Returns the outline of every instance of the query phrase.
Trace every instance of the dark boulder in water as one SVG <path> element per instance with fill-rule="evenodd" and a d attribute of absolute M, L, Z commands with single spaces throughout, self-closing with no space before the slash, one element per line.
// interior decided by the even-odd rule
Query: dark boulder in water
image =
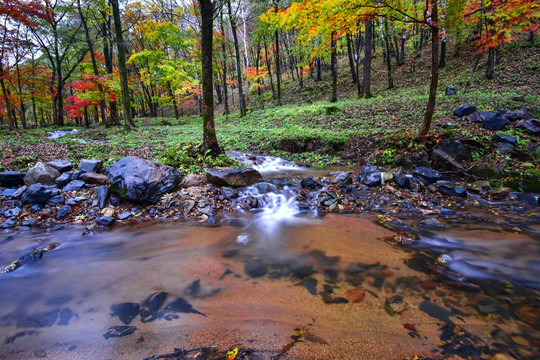
<path fill-rule="evenodd" d="M 268 271 L 268 270 L 267 266 L 258 260 L 254 260 L 246 263 L 244 267 L 244 270 L 247 275 L 253 278 L 256 278 L 264 276 Z"/>
<path fill-rule="evenodd" d="M 134 326 L 114 326 L 109 328 L 107 332 L 103 335 L 105 339 L 107 339 L 117 337 L 121 337 L 129 335 L 133 333 L 137 328 Z"/>
<path fill-rule="evenodd" d="M 112 310 L 111 316 L 117 316 L 123 323 L 127 325 L 138 315 L 140 311 L 140 307 L 138 303 L 126 302 L 125 303 L 113 304 L 111 307 L 111 312 Z"/>
<path fill-rule="evenodd" d="M 209 181 L 217 185 L 223 186 L 238 187 L 242 187 L 251 185 L 256 183 L 262 181 L 262 176 L 257 170 L 249 168 L 212 168 L 207 170 L 206 176 Z"/>
<path fill-rule="evenodd" d="M 174 313 L 191 313 L 206 316 L 206 315 L 199 311 L 193 308 L 193 306 L 186 301 L 186 300 L 182 298 L 178 298 L 167 305 L 164 310 L 166 314 L 167 312 Z"/>
<path fill-rule="evenodd" d="M 159 316 L 158 312 L 162 306 L 165 302 L 169 294 L 166 292 L 157 292 L 152 294 L 141 304 L 140 309 L 141 322 L 149 322 L 154 320 Z"/>

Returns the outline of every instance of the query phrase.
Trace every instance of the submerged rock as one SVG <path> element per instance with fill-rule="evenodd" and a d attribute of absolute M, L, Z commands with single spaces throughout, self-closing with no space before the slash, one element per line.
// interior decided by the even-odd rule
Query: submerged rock
<path fill-rule="evenodd" d="M 430 219 L 422 220 L 419 224 L 419 226 L 428 229 L 444 229 L 444 227 L 437 219 L 431 218 Z"/>
<path fill-rule="evenodd" d="M 247 262 L 244 267 L 244 270 L 247 275 L 253 278 L 256 278 L 264 276 L 268 271 L 268 269 L 266 265 L 259 260 L 254 260 Z"/>
<path fill-rule="evenodd" d="M 159 200 L 161 196 L 179 186 L 182 180 L 182 173 L 178 170 L 169 166 L 131 156 L 124 158 L 110 166 L 107 170 L 110 180 L 111 189 L 125 199 L 141 202 L 155 203 Z"/>
<path fill-rule="evenodd" d="M 54 185 L 56 178 L 60 177 L 60 172 L 54 168 L 39 161 L 35 166 L 28 170 L 24 178 L 24 183 L 28 186 L 38 183 L 46 185 Z"/>
<path fill-rule="evenodd" d="M 157 292 L 152 294 L 141 304 L 140 309 L 141 322 L 149 322 L 154 320 L 159 316 L 158 312 L 166 300 L 169 294 L 166 292 Z"/>
<path fill-rule="evenodd" d="M 113 326 L 108 329 L 108 331 L 103 335 L 105 339 L 107 339 L 117 337 L 121 337 L 129 335 L 133 333 L 137 328 L 134 326 Z"/>
<path fill-rule="evenodd" d="M 126 302 L 125 303 L 113 304 L 111 307 L 111 312 L 112 310 L 111 316 L 117 316 L 124 324 L 128 325 L 139 313 L 139 303 Z"/>

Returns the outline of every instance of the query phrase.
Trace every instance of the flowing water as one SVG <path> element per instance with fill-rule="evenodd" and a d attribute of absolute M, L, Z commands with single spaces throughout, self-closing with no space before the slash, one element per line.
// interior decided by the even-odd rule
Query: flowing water
<path fill-rule="evenodd" d="M 258 210 L 237 212 L 212 226 L 179 222 L 133 223 L 108 230 L 89 231 L 82 227 L 68 226 L 62 229 L 7 233 L 0 235 L 0 264 L 7 265 L 20 258 L 18 269 L 0 275 L 0 359 L 140 359 L 173 352 L 175 348 L 189 349 L 217 345 L 211 358 L 225 358 L 226 351 L 235 348 L 253 350 L 250 359 L 346 359 L 465 358 L 485 353 L 506 355 L 516 359 L 537 359 L 540 355 L 538 284 L 539 257 L 538 226 L 528 225 L 527 230 L 516 233 L 493 227 L 456 226 L 438 234 L 425 234 L 409 248 L 391 244 L 395 234 L 377 224 L 371 215 L 335 215 L 317 216 L 316 211 L 295 201 L 299 191 L 291 177 L 317 173 L 277 159 L 250 157 L 263 174 L 265 182 L 242 190 L 238 201 L 258 201 Z M 304 331 L 301 343 L 291 340 L 299 327 Z M 286 166 L 287 176 L 281 175 L 280 166 Z"/>

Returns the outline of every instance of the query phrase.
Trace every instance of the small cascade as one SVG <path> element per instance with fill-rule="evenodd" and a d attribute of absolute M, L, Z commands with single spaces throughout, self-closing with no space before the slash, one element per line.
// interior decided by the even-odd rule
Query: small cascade
<path fill-rule="evenodd" d="M 73 134 L 78 132 L 82 130 L 83 129 L 73 129 L 71 130 L 60 130 L 50 131 L 47 133 L 50 135 L 46 139 L 55 140 L 61 137 L 69 134 Z"/>
<path fill-rule="evenodd" d="M 291 162 L 279 158 L 268 156 L 257 156 L 234 151 L 226 153 L 232 158 L 259 171 L 267 181 L 250 186 L 241 191 L 238 200 L 238 210 L 245 213 L 242 209 L 242 205 L 248 203 L 252 209 L 245 215 L 251 216 L 244 226 L 244 231 L 238 236 L 237 241 L 244 244 L 254 242 L 263 247 L 270 247 L 284 237 L 284 233 L 297 226 L 313 222 L 317 213 L 315 209 L 311 209 L 297 201 L 301 190 L 293 183 L 287 182 L 283 184 L 282 177 L 291 177 L 291 172 L 295 173 L 297 177 L 303 176 L 309 169 L 301 167 Z"/>

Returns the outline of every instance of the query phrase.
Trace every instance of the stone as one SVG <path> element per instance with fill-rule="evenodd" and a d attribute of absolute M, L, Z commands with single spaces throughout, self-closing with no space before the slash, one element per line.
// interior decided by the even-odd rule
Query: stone
<path fill-rule="evenodd" d="M 159 311 L 161 307 L 165 302 L 169 294 L 170 293 L 160 291 L 154 293 L 147 297 L 140 307 L 140 314 L 142 322 L 150 322 L 154 320 L 159 317 Z"/>
<path fill-rule="evenodd" d="M 467 184 L 467 189 L 474 192 L 479 193 L 483 192 L 481 191 L 486 191 L 491 189 L 491 185 L 490 185 L 489 181 L 481 180 L 471 183 Z"/>
<path fill-rule="evenodd" d="M 96 160 L 85 159 L 81 160 L 78 166 L 78 168 L 81 172 L 98 173 L 100 172 L 103 165 L 103 160 Z"/>
<path fill-rule="evenodd" d="M 510 199 L 514 199 L 526 204 L 532 207 L 536 208 L 538 205 L 538 196 L 532 193 L 520 192 L 509 192 L 508 196 Z"/>
<path fill-rule="evenodd" d="M 124 158 L 110 166 L 107 170 L 107 174 L 109 175 L 111 190 L 125 199 L 140 202 L 156 203 L 165 193 L 173 190 L 179 186 L 182 180 L 182 173 L 178 170 L 172 167 L 165 165 L 131 156 Z"/>
<path fill-rule="evenodd" d="M 60 172 L 54 168 L 43 163 L 43 162 L 39 162 L 30 169 L 29 169 L 24 178 L 24 183 L 28 186 L 38 183 L 45 185 L 54 185 L 56 178 L 60 177 Z"/>
<path fill-rule="evenodd" d="M 499 142 L 494 145 L 493 150 L 499 153 L 504 154 L 511 154 L 514 152 L 515 148 L 511 143 L 503 142 Z"/>
<path fill-rule="evenodd" d="M 102 216 L 97 219 L 96 222 L 99 226 L 105 227 L 110 225 L 114 223 L 115 222 L 115 218 L 110 216 Z"/>
<path fill-rule="evenodd" d="M 498 133 L 494 135 L 491 140 L 495 142 L 498 142 L 509 143 L 515 146 L 517 146 L 518 142 L 516 137 L 500 133 Z"/>
<path fill-rule="evenodd" d="M 71 209 L 71 206 L 67 205 L 63 205 L 58 211 L 56 215 L 57 219 L 62 219 L 67 216 L 67 215 Z"/>
<path fill-rule="evenodd" d="M 38 183 L 30 186 L 22 195 L 21 199 L 24 204 L 35 203 L 40 204 L 44 204 L 50 199 L 60 194 L 60 190 L 53 186 L 49 186 Z"/>
<path fill-rule="evenodd" d="M 0 186 L 5 187 L 17 187 L 23 185 L 24 185 L 24 178 L 26 174 L 26 173 L 22 172 L 6 171 L 2 172 L 0 172 Z"/>
<path fill-rule="evenodd" d="M 335 176 L 333 180 L 331 181 L 335 184 L 341 187 L 352 184 L 352 180 L 351 177 L 352 171 L 348 171 L 350 172 L 343 172 Z"/>
<path fill-rule="evenodd" d="M 483 124 L 483 128 L 488 130 L 497 131 L 502 129 L 510 123 L 509 119 L 505 117 L 495 116 L 494 116 L 484 120 Z"/>
<path fill-rule="evenodd" d="M 477 109 L 474 105 L 466 104 L 467 105 L 462 105 L 455 109 L 453 115 L 459 117 L 463 117 L 471 114 L 477 111 Z"/>
<path fill-rule="evenodd" d="M 498 115 L 501 116 L 508 118 L 511 122 L 513 122 L 519 119 L 520 117 L 518 113 L 513 111 L 507 110 L 502 110 L 498 112 Z"/>
<path fill-rule="evenodd" d="M 510 189 L 506 187 L 497 187 L 491 192 L 491 196 L 496 199 L 502 199 L 508 196 Z"/>
<path fill-rule="evenodd" d="M 410 189 L 411 187 L 411 182 L 409 177 L 400 175 L 401 174 L 394 173 L 394 180 L 398 186 L 404 189 Z"/>
<path fill-rule="evenodd" d="M 128 211 L 121 213 L 118 218 L 120 219 L 118 220 L 124 220 L 132 216 L 133 214 L 131 212 Z"/>
<path fill-rule="evenodd" d="M 15 217 L 11 217 L 6 220 L 1 224 L 0 223 L 0 228 L 3 229 L 8 229 L 12 228 L 16 226 L 17 220 Z"/>
<path fill-rule="evenodd" d="M 230 200 L 235 199 L 239 197 L 239 195 L 238 191 L 229 187 L 222 187 L 220 190 L 221 193 L 225 198 Z"/>
<path fill-rule="evenodd" d="M 513 101 L 524 102 L 525 100 L 525 99 L 524 95 L 516 95 L 518 96 L 513 96 L 512 99 Z"/>
<path fill-rule="evenodd" d="M 121 337 L 129 335 L 133 333 L 137 328 L 134 326 L 113 326 L 108 329 L 108 331 L 103 335 L 105 339 L 107 339 L 117 337 Z"/>
<path fill-rule="evenodd" d="M 268 269 L 266 265 L 259 260 L 254 260 L 247 262 L 244 267 L 244 270 L 247 275 L 253 278 L 256 278 L 264 276 L 268 271 Z"/>
<path fill-rule="evenodd" d="M 65 187 L 72 179 L 71 174 L 68 172 L 63 172 L 55 181 L 56 185 L 59 187 Z"/>
<path fill-rule="evenodd" d="M 16 190 L 11 196 L 14 199 L 20 199 L 24 193 L 28 190 L 28 187 L 25 185 Z"/>
<path fill-rule="evenodd" d="M 529 132 L 533 134 L 538 134 L 540 131 L 540 120 L 536 119 L 525 119 L 527 120 L 522 120 L 517 123 L 516 127 L 519 128 L 524 129 Z"/>
<path fill-rule="evenodd" d="M 433 167 L 441 170 L 452 171 L 458 171 L 462 172 L 464 169 L 454 158 L 442 150 L 437 148 L 431 152 L 432 165 Z"/>
<path fill-rule="evenodd" d="M 3 216 L 7 218 L 14 216 L 18 216 L 20 213 L 21 212 L 21 208 L 17 206 L 18 207 L 14 207 L 3 212 Z"/>
<path fill-rule="evenodd" d="M 104 185 L 108 184 L 109 180 L 109 179 L 106 175 L 102 174 L 94 173 L 83 173 L 77 178 L 80 180 L 85 182 L 85 183 L 97 185 Z"/>
<path fill-rule="evenodd" d="M 3 202 L 3 206 L 6 207 L 22 207 L 22 203 L 20 201 L 11 199 L 13 200 L 6 200 Z"/>
<path fill-rule="evenodd" d="M 188 174 L 184 179 L 183 186 L 186 187 L 201 186 L 207 183 L 207 181 L 206 177 L 201 175 L 195 174 Z"/>
<path fill-rule="evenodd" d="M 448 95 L 456 95 L 458 92 L 457 88 L 454 86 L 447 86 L 445 90 L 445 94 Z"/>
<path fill-rule="evenodd" d="M 437 187 L 437 191 L 442 194 L 446 196 L 455 196 L 467 198 L 467 193 L 464 189 L 460 188 L 456 188 L 445 185 L 440 185 Z"/>
<path fill-rule="evenodd" d="M 414 174 L 420 177 L 428 182 L 428 184 L 431 184 L 436 182 L 442 178 L 441 174 L 437 171 L 432 170 L 426 167 L 419 167 L 415 168 L 414 173 Z"/>
<path fill-rule="evenodd" d="M 12 197 L 12 195 L 18 190 L 16 189 L 11 189 L 7 188 L 9 189 L 4 189 L 0 195 L 0 196 L 7 197 Z"/>
<path fill-rule="evenodd" d="M 73 165 L 70 161 L 66 160 L 56 159 L 57 160 L 47 162 L 46 164 L 54 168 L 60 172 L 60 173 L 64 173 L 69 171 L 73 169 Z"/>
<path fill-rule="evenodd" d="M 314 180 L 312 176 L 309 176 L 301 180 L 300 184 L 303 189 L 312 190 L 318 189 L 323 187 L 321 184 Z"/>
<path fill-rule="evenodd" d="M 62 190 L 63 192 L 78 191 L 85 185 L 85 182 L 80 180 L 73 180 L 67 184 Z"/>
<path fill-rule="evenodd" d="M 472 122 L 482 122 L 485 120 L 479 112 L 475 112 L 473 113 L 468 115 L 463 118 L 464 119 L 465 119 Z"/>
<path fill-rule="evenodd" d="M 107 186 L 100 186 L 96 188 L 96 192 L 98 204 L 99 208 L 101 209 L 105 208 L 106 205 L 110 195 L 110 188 Z"/>
<path fill-rule="evenodd" d="M 526 108 L 523 107 L 516 111 L 518 118 L 519 119 L 525 120 L 534 119 L 534 116 L 531 111 L 530 111 Z"/>
<path fill-rule="evenodd" d="M 363 301 L 365 298 L 365 290 L 359 288 L 355 288 L 347 291 L 345 297 L 347 300 L 353 303 L 357 303 Z"/>
<path fill-rule="evenodd" d="M 30 226 L 34 226 L 37 222 L 37 220 L 35 219 L 31 219 L 27 220 L 24 220 L 21 224 L 21 226 L 30 227 Z"/>
<path fill-rule="evenodd" d="M 444 227 L 438 220 L 434 218 L 429 218 L 431 219 L 422 220 L 419 224 L 419 226 L 428 229 L 444 229 Z"/>
<path fill-rule="evenodd" d="M 212 168 L 207 170 L 206 176 L 209 181 L 217 185 L 235 187 L 239 187 L 248 186 L 256 183 L 262 181 L 262 177 L 260 173 L 254 169 L 246 168 Z"/>
<path fill-rule="evenodd" d="M 361 170 L 356 179 L 360 182 L 365 185 L 370 186 L 380 185 L 381 183 L 381 173 L 376 166 L 370 165 L 364 165 Z"/>
<path fill-rule="evenodd" d="M 381 172 L 381 183 L 383 184 L 388 183 L 394 181 L 394 177 L 393 173 L 389 172 Z"/>
<path fill-rule="evenodd" d="M 118 196 L 114 195 L 116 194 L 111 194 L 109 201 L 111 205 L 117 207 L 121 205 L 122 203 L 122 199 Z"/>
<path fill-rule="evenodd" d="M 430 162 L 428 154 L 424 150 L 420 150 L 420 151 L 407 154 L 402 157 L 400 162 L 398 163 L 405 168 L 413 168 L 417 166 L 430 166 Z"/>
<path fill-rule="evenodd" d="M 111 316 L 118 316 L 119 320 L 123 323 L 127 325 L 137 316 L 139 315 L 139 303 L 126 302 L 125 303 L 113 304 L 111 307 L 111 312 L 112 310 Z"/>
<path fill-rule="evenodd" d="M 466 145 L 454 140 L 448 139 L 443 139 L 436 148 L 443 151 L 449 155 L 458 162 L 467 161 L 472 161 L 471 149 L 472 150 L 470 146 Z"/>
<path fill-rule="evenodd" d="M 62 204 L 64 204 L 65 200 L 64 196 L 62 194 L 58 194 L 52 197 L 47 200 L 46 205 L 52 206 Z"/>

